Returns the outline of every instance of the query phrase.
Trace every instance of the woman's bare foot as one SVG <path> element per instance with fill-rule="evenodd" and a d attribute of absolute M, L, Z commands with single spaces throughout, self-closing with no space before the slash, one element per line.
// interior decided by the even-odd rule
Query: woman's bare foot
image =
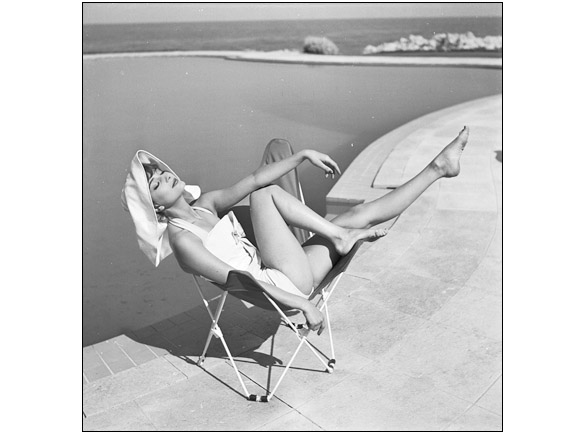
<path fill-rule="evenodd" d="M 458 175 L 460 171 L 460 157 L 467 143 L 469 135 L 469 129 L 466 125 L 455 139 L 441 151 L 441 153 L 433 160 L 431 164 L 434 169 L 439 172 L 441 177 L 454 177 Z"/>
<path fill-rule="evenodd" d="M 338 254 L 342 256 L 347 254 L 359 240 L 373 241 L 387 235 L 388 231 L 387 229 L 349 229 L 341 228 L 341 233 L 335 238 L 332 241 Z"/>

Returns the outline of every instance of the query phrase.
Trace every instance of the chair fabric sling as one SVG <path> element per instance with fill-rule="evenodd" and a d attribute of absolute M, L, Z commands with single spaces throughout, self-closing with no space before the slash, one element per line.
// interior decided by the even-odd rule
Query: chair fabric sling
<path fill-rule="evenodd" d="M 265 165 L 277 162 L 294 154 L 292 146 L 287 140 L 281 139 L 272 139 L 265 148 L 261 164 Z M 296 197 L 303 203 L 305 203 L 304 197 L 298 173 L 298 168 L 295 169 L 282 176 L 273 183 L 292 195 Z M 294 227 L 290 227 L 292 232 L 301 244 L 310 238 L 313 234 L 307 230 Z"/>

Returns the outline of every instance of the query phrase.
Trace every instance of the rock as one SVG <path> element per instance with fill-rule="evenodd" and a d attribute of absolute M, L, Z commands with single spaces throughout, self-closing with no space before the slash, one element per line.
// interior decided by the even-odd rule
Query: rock
<path fill-rule="evenodd" d="M 435 34 L 431 39 L 427 39 L 420 35 L 411 35 L 407 38 L 403 37 L 397 41 L 381 44 L 377 46 L 370 45 L 363 49 L 363 54 L 372 54 L 390 52 L 401 52 L 405 51 L 416 52 L 422 51 L 431 52 L 472 51 L 502 51 L 502 36 L 494 36 L 488 35 L 483 38 L 474 36 L 476 35 L 470 31 L 462 34 L 456 33 L 443 33 Z"/>

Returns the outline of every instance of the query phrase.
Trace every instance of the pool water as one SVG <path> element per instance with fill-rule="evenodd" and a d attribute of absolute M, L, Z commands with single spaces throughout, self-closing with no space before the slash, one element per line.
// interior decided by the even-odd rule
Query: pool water
<path fill-rule="evenodd" d="M 181 271 L 171 256 L 156 269 L 139 250 L 130 217 L 120 206 L 120 195 L 129 163 L 136 150 L 145 149 L 162 159 L 188 184 L 199 184 L 204 191 L 231 185 L 257 168 L 266 144 L 274 137 L 288 138 L 295 150 L 312 148 L 332 155 L 343 171 L 367 145 L 398 126 L 427 113 L 465 101 L 502 92 L 502 70 L 467 68 L 396 67 L 274 64 L 187 57 L 131 57 L 108 59 L 84 59 L 83 64 L 83 346 L 148 325 L 196 306 L 199 302 L 190 277 Z M 325 179 L 323 172 L 306 163 L 300 170 L 307 204 L 321 215 L 325 213 L 325 195 L 337 180 Z"/>

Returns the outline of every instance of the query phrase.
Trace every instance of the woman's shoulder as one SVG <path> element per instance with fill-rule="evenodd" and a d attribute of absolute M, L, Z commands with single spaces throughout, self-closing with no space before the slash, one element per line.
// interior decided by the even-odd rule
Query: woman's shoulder
<path fill-rule="evenodd" d="M 218 217 L 218 213 L 214 205 L 214 203 L 208 193 L 204 193 L 201 197 L 189 203 L 192 208 L 195 208 L 205 212 L 207 212 Z"/>
<path fill-rule="evenodd" d="M 168 225 L 168 232 L 169 242 L 172 249 L 176 255 L 179 253 L 194 249 L 195 246 L 203 246 L 203 242 L 202 238 L 190 231 L 187 231 L 183 228 L 173 225 Z"/>

